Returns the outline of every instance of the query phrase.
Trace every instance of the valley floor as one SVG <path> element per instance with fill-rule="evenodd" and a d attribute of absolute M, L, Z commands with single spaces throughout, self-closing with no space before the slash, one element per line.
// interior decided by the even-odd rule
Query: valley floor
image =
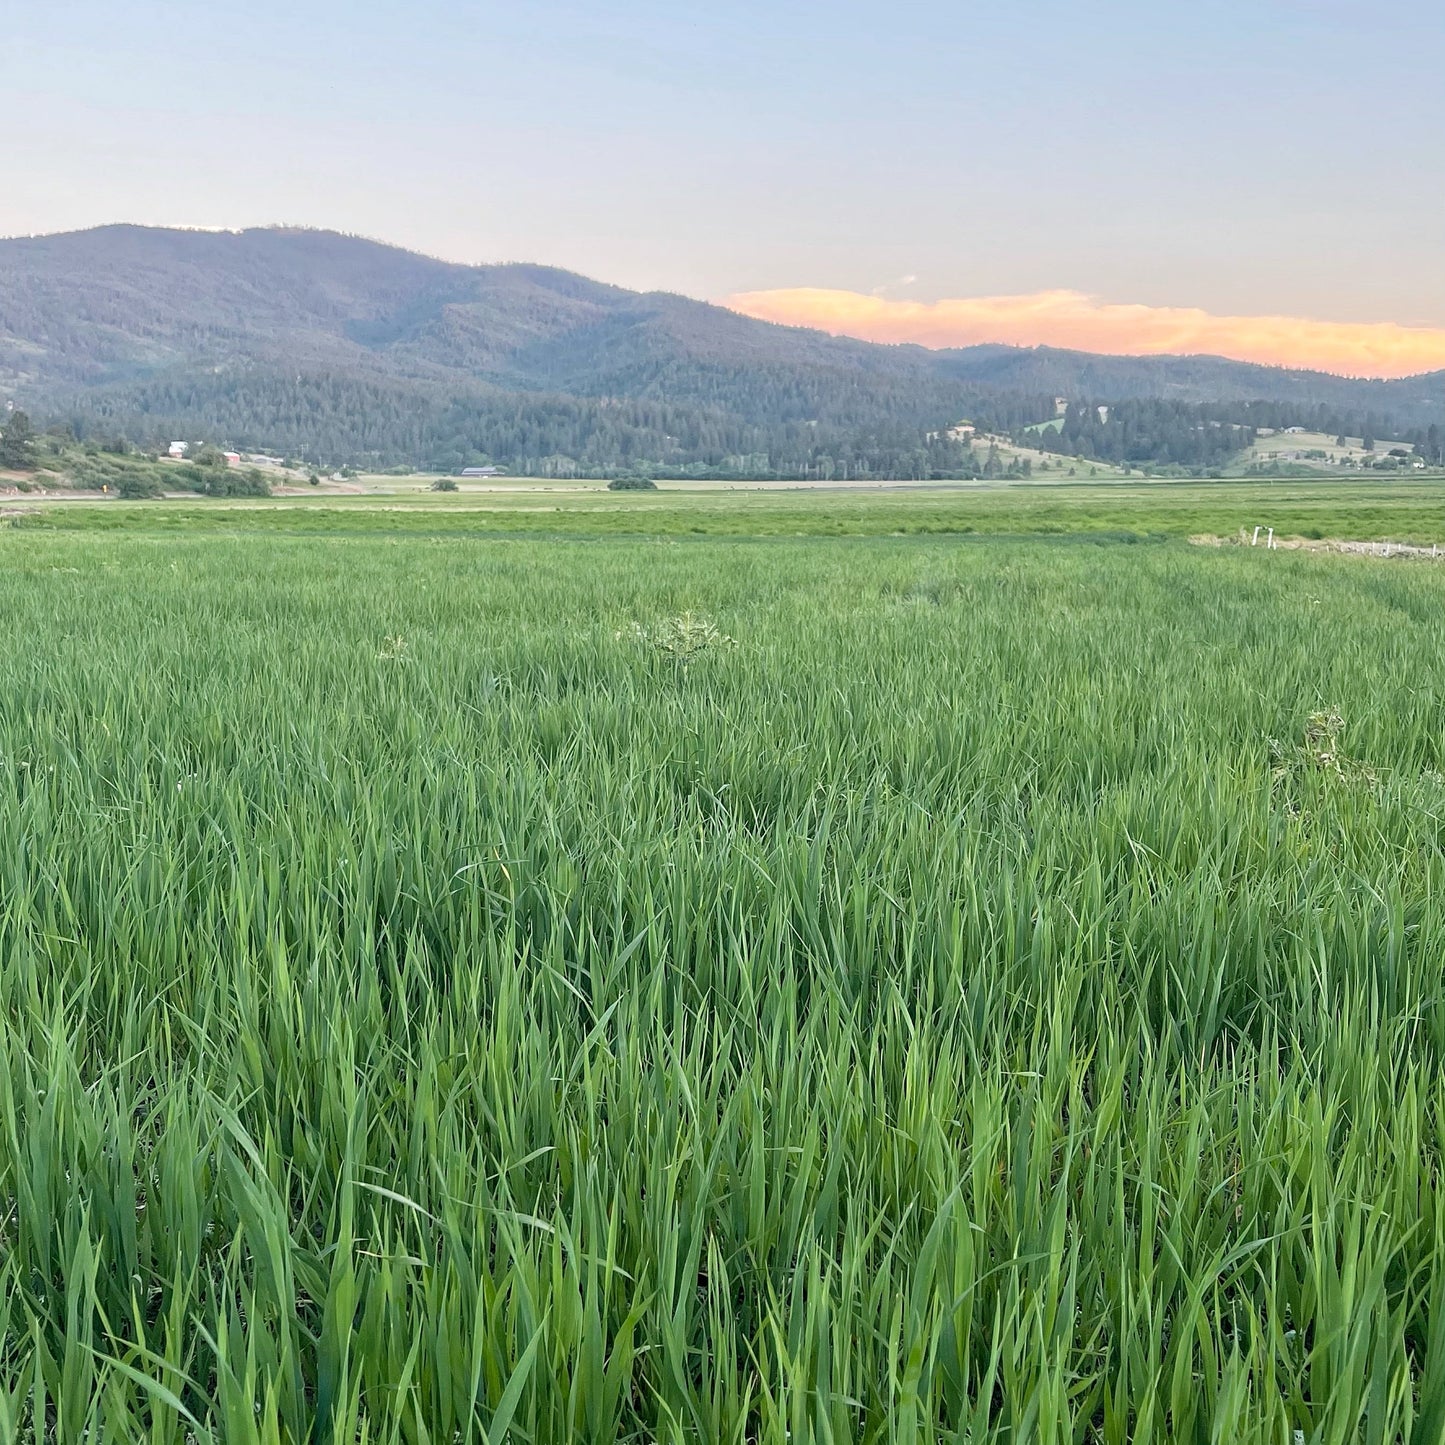
<path fill-rule="evenodd" d="M 391 482 L 395 490 L 352 492 L 310 490 L 257 500 L 198 499 L 190 496 L 134 503 L 82 493 L 63 497 L 27 495 L 0 498 L 0 515 L 39 529 L 90 532 L 196 534 L 220 528 L 277 535 L 361 534 L 622 537 L 1031 536 L 1054 539 L 1115 537 L 1159 541 L 1204 534 L 1234 540 L 1273 528 L 1278 539 L 1386 541 L 1445 545 L 1445 482 L 1437 478 L 1180 481 L 1135 479 L 1112 481 L 875 484 L 848 488 L 775 484 L 665 483 L 656 492 L 610 492 L 603 482 L 516 481 L 466 485 L 456 493 L 434 493 L 419 480 Z"/>
<path fill-rule="evenodd" d="M 1297 538 L 1445 541 L 1440 487 L 1351 483 L 1027 487 L 875 494 L 674 492 L 14 505 L 0 532 L 0 1438 L 177 1441 L 1065 1441 L 1440 1440 L 1445 1424 L 1445 568 L 1237 541 L 1258 524 Z"/>

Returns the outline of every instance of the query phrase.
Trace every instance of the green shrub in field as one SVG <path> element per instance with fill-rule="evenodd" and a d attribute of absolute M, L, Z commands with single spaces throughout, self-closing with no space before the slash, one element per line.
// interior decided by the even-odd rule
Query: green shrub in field
<path fill-rule="evenodd" d="M 649 627 L 634 622 L 630 627 L 616 634 L 618 640 L 626 638 L 673 661 L 688 664 L 705 655 L 735 646 L 735 639 L 723 634 L 712 620 L 689 611 Z"/>
<path fill-rule="evenodd" d="M 227 468 L 223 470 L 217 469 L 207 476 L 201 487 L 203 495 L 214 497 L 238 498 L 247 497 L 264 497 L 270 495 L 270 487 L 263 474 L 257 469 Z"/>
<path fill-rule="evenodd" d="M 121 475 L 114 483 L 113 488 L 122 499 L 130 500 L 158 498 L 164 495 L 164 488 L 159 478 L 143 472 L 134 472 Z"/>
<path fill-rule="evenodd" d="M 263 497 L 270 495 L 270 487 L 260 469 L 229 467 L 223 460 L 218 464 L 196 464 L 185 462 L 166 467 L 167 474 L 173 478 L 173 485 L 186 488 L 206 497 L 219 498 Z"/>
<path fill-rule="evenodd" d="M 1290 746 L 1271 739 L 1270 750 L 1276 780 L 1291 780 L 1303 773 L 1310 773 L 1338 782 L 1376 783 L 1375 771 L 1359 760 L 1348 755 L 1343 742 L 1345 722 L 1337 711 L 1327 709 L 1312 712 L 1305 721 L 1300 742 Z"/>

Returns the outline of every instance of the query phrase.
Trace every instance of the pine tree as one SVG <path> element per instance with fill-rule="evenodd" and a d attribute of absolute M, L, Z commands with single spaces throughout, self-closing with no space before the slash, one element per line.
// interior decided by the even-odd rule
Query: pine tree
<path fill-rule="evenodd" d="M 12 470 L 29 470 L 35 466 L 34 445 L 34 431 L 27 414 L 21 409 L 12 412 L 6 425 L 0 432 L 0 468 Z"/>

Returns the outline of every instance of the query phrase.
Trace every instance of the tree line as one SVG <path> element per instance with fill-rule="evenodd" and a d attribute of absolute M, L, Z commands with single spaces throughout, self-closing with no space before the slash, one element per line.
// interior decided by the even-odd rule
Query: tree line
<path fill-rule="evenodd" d="M 633 395 L 593 395 L 475 386 L 468 390 L 395 377 L 262 371 L 173 375 L 125 387 L 76 394 L 60 416 L 81 440 L 127 436 L 143 448 L 160 449 L 172 438 L 221 441 L 237 449 L 280 452 L 318 468 L 384 469 L 399 466 L 443 473 L 488 464 L 529 475 L 826 481 L 964 479 L 1019 471 L 953 433 L 966 416 L 983 436 L 993 434 L 1055 455 L 1126 466 L 1216 470 L 1254 442 L 1260 430 L 1296 426 L 1334 436 L 1398 436 L 1385 415 L 1348 413 L 1325 405 L 1256 401 L 1196 403 L 1162 399 L 1075 400 L 1056 418 L 1054 398 L 909 377 L 693 362 L 664 362 L 625 378 Z M 1416 453 L 1435 465 L 1445 463 L 1441 428 L 1434 424 L 1404 437 Z"/>
<path fill-rule="evenodd" d="M 739 377 L 732 391 L 714 367 L 712 399 L 700 368 L 693 368 L 683 398 L 596 396 L 479 389 L 446 393 L 421 383 L 355 377 L 264 374 L 171 377 L 129 389 L 82 394 L 61 414 L 70 431 L 81 440 L 122 436 L 153 450 L 173 438 L 219 439 L 239 450 L 271 450 L 320 466 L 379 468 L 400 464 L 441 473 L 489 463 L 540 476 L 614 476 L 648 470 L 657 476 L 746 477 L 811 480 L 971 478 L 985 466 L 968 444 L 947 434 L 967 406 L 1000 430 L 1038 418 L 1043 398 L 983 398 L 950 385 L 916 391 L 893 383 L 880 391 L 852 378 L 843 395 L 819 396 L 829 388 L 779 373 L 770 388 L 765 377 Z"/>
<path fill-rule="evenodd" d="M 1396 437 L 1411 453 L 1434 465 L 1445 464 L 1445 431 L 1437 424 L 1408 430 L 1392 427 L 1389 417 L 1375 412 L 1354 413 L 1327 406 L 1258 401 L 1195 403 L 1158 399 L 1128 399 L 1120 401 L 1072 401 L 1056 424 L 1035 425 L 1015 430 L 1014 439 L 1054 454 L 1127 466 L 1176 466 L 1193 470 L 1216 469 L 1253 444 L 1261 433 L 1295 427 L 1336 438 L 1342 446 L 1349 437 L 1361 439 L 1369 451 L 1379 437 Z"/>
<path fill-rule="evenodd" d="M 1255 440 L 1254 426 L 1208 416 L 1208 408 L 1186 403 L 1149 399 L 1110 403 L 1078 402 L 1070 403 L 1059 427 L 1038 427 L 1026 434 L 1030 443 L 1042 450 L 1067 456 L 1130 466 L 1146 464 L 1200 468 L 1219 467 Z"/>

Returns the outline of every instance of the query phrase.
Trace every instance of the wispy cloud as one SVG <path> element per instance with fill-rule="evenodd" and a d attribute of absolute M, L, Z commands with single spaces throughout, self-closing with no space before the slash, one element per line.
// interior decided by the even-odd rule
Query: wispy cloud
<path fill-rule="evenodd" d="M 1284 316 L 1226 316 L 1195 309 L 1107 303 L 1078 292 L 1060 290 L 1024 295 L 947 299 L 929 303 L 837 290 L 799 288 L 735 294 L 722 302 L 725 306 L 758 318 L 881 342 L 909 342 L 934 348 L 997 342 L 1025 346 L 1045 345 L 1112 354 L 1212 354 L 1261 363 L 1323 370 L 1351 376 L 1396 377 L 1445 368 L 1445 328 L 1413 327 L 1391 323 L 1345 323 Z"/>
<path fill-rule="evenodd" d="M 874 288 L 869 294 L 876 297 L 888 296 L 892 292 L 910 287 L 916 284 L 919 279 L 916 275 L 909 274 L 894 279 Z"/>

